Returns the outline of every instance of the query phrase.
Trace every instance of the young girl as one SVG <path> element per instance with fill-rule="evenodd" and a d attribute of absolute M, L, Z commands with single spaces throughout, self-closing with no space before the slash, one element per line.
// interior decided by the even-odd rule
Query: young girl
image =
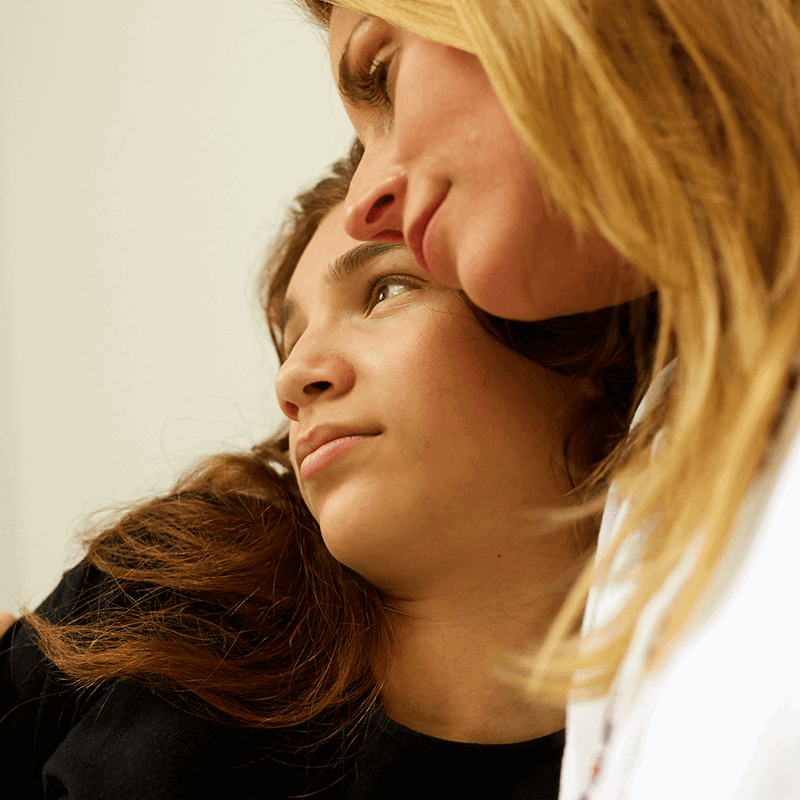
<path fill-rule="evenodd" d="M 563 710 L 525 700 L 514 685 L 498 676 L 506 656 L 545 634 L 597 535 L 594 524 L 554 522 L 553 510 L 573 504 L 575 491 L 625 431 L 648 355 L 633 348 L 637 325 L 652 325 L 652 302 L 538 324 L 507 322 L 475 310 L 461 294 L 432 280 L 402 245 L 358 243 L 344 232 L 342 203 L 362 152 L 357 146 L 325 180 L 299 198 L 264 273 L 261 296 L 281 362 L 275 390 L 290 426 L 251 452 L 213 457 L 179 482 L 174 491 L 131 510 L 88 540 L 87 555 L 40 608 L 13 626 L 0 644 L 0 726 L 6 778 L 17 797 L 390 797 L 461 795 L 556 798 L 563 740 Z"/>
<path fill-rule="evenodd" d="M 420 265 L 492 313 L 528 320 L 595 309 L 658 288 L 661 326 L 653 389 L 631 438 L 604 467 L 617 479 L 600 536 L 600 559 L 576 586 L 533 665 L 529 686 L 535 694 L 573 700 L 563 778 L 562 797 L 800 797 L 800 700 L 796 680 L 800 652 L 788 633 L 798 599 L 792 566 L 799 554 L 796 498 L 800 477 L 796 383 L 800 319 L 800 6 L 796 0 L 509 0 L 343 0 L 336 6 L 308 0 L 304 4 L 329 31 L 330 60 L 346 107 L 367 151 L 347 197 L 345 227 L 357 240 L 405 240 Z M 581 636 L 575 631 L 589 598 Z"/>

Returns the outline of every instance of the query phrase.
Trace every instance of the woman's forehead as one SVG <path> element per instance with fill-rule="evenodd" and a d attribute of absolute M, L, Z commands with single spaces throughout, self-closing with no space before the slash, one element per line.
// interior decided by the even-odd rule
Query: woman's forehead
<path fill-rule="evenodd" d="M 338 73 L 339 61 L 350 39 L 360 24 L 370 18 L 365 15 L 346 8 L 337 6 L 331 16 L 329 27 L 328 48 L 331 61 L 331 66 L 334 76 Z"/>

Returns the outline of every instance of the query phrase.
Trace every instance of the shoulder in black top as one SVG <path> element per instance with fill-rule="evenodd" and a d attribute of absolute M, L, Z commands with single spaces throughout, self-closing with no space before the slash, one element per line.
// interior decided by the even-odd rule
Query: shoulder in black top
<path fill-rule="evenodd" d="M 0 759 L 4 796 L 15 800 L 65 798 L 72 800 L 164 800 L 175 798 L 283 799 L 305 796 L 335 800 L 477 797 L 497 800 L 557 800 L 564 732 L 521 743 L 501 745 L 467 744 L 435 739 L 405 728 L 377 711 L 345 755 L 343 741 L 297 749 L 299 731 L 267 731 L 229 726 L 197 714 L 196 706 L 177 695 L 157 694 L 144 687 L 123 681 L 89 691 L 74 690 L 35 646 L 24 623 L 15 624 L 0 641 Z M 66 619 L 74 612 L 82 589 L 102 587 L 103 575 L 82 564 L 68 572 L 39 611 L 54 619 Z"/>

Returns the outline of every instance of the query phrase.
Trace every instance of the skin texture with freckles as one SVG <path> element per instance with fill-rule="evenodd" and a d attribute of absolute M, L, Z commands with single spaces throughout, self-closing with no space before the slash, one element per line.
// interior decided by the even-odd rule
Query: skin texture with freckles
<path fill-rule="evenodd" d="M 345 107 L 366 150 L 347 199 L 346 229 L 355 239 L 380 240 L 401 236 L 412 244 L 414 224 L 441 201 L 440 209 L 427 233 L 424 259 L 433 275 L 445 285 L 462 288 L 475 303 L 491 313 L 509 318 L 533 320 L 595 310 L 644 294 L 649 284 L 597 234 L 577 241 L 569 221 L 551 209 L 538 183 L 535 167 L 475 55 L 433 42 L 374 18 L 336 7 L 332 16 L 329 41 L 331 67 L 338 78 L 341 58 L 347 47 L 346 65 L 364 70 L 379 63 L 390 102 L 380 107 L 364 102 L 345 101 Z"/>
<path fill-rule="evenodd" d="M 498 679 L 493 669 L 511 652 L 520 651 L 546 632 L 583 558 L 594 532 L 545 528 L 535 512 L 563 505 L 569 487 L 561 459 L 566 412 L 579 387 L 499 345 L 477 322 L 458 292 L 435 282 L 402 246 L 381 254 L 348 277 L 334 281 L 329 265 L 360 244 L 343 230 L 344 210 L 340 206 L 328 215 L 305 250 L 285 294 L 291 311 L 283 336 L 287 355 L 276 379 L 276 394 L 290 422 L 290 451 L 302 493 L 333 556 L 377 586 L 396 615 L 395 645 L 381 702 L 388 716 L 423 733 L 456 741 L 495 742 L 524 741 L 562 728 L 564 715 L 557 709 L 533 706 L 512 685 Z M 345 450 L 306 480 L 298 460 L 298 442 L 325 425 L 376 433 Z"/>

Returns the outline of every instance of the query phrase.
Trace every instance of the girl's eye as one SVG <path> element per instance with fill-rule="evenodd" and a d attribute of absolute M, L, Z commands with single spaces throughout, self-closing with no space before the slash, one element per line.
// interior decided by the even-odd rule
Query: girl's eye
<path fill-rule="evenodd" d="M 401 277 L 389 276 L 379 280 L 373 285 L 368 306 L 369 310 L 376 305 L 399 294 L 403 294 L 413 287 L 409 280 Z"/>

